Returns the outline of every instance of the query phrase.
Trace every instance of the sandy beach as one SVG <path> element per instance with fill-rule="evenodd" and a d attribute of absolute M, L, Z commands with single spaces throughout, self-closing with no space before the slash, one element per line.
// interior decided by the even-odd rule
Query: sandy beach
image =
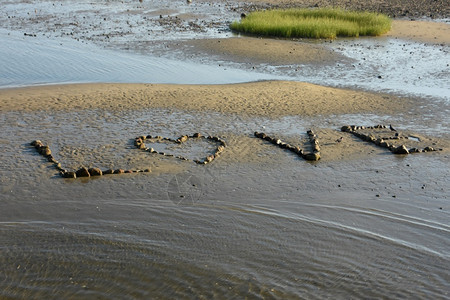
<path fill-rule="evenodd" d="M 90 109 L 106 109 L 114 111 L 126 109 L 138 110 L 152 108 L 158 108 L 201 111 L 240 114 L 251 116 L 279 117 L 296 115 L 301 116 L 313 116 L 350 113 L 397 113 L 407 111 L 411 105 L 411 100 L 386 94 L 353 91 L 349 90 L 325 87 L 306 83 L 279 81 L 260 82 L 228 85 L 173 85 L 151 84 L 92 84 L 45 86 L 0 90 L 1 111 L 15 111 L 19 110 L 30 111 L 42 110 L 51 112 L 60 110 L 67 111 Z"/>
<path fill-rule="evenodd" d="M 448 78 L 449 23 L 441 20 L 449 17 L 447 1 L 328 1 L 292 0 L 262 1 L 150 2 L 128 2 L 78 1 L 58 3 L 43 1 L 5 2 L 5 13 L 0 14 L 0 39 L 23 46 L 10 50 L 5 43 L 0 48 L 9 57 L 0 61 L 0 71 L 14 78 L 0 88 L 0 193 L 0 298 L 97 299 L 245 299 L 308 299 L 387 298 L 448 299 L 450 258 L 449 219 L 450 137 Z M 382 12 L 395 17 L 391 31 L 382 37 L 325 41 L 293 40 L 238 36 L 228 31 L 227 24 L 243 12 L 272 7 L 320 7 L 329 5 Z M 74 172 L 82 168 L 131 172 L 64 179 L 61 171 Z M 51 150 L 52 158 L 41 154 L 29 143 L 38 139 Z M 215 153 L 218 138 L 224 147 L 209 164 L 194 163 Z M 295 147 L 307 153 L 320 153 L 320 160 L 307 160 Z M 185 84 L 195 76 L 209 79 L 213 83 Z M 146 82 L 146 73 L 162 79 L 170 83 Z M 392 153 L 402 147 L 419 151 L 408 154 Z M 341 131 L 344 125 L 356 125 L 353 131 Z M 256 132 L 272 137 L 274 141 L 257 137 Z M 192 138 L 195 132 L 209 138 Z M 388 149 L 381 143 L 396 145 Z"/>

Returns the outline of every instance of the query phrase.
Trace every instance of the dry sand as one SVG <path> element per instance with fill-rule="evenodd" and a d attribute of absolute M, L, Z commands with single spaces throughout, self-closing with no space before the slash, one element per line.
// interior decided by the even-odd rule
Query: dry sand
<path fill-rule="evenodd" d="M 153 84 L 85 84 L 42 86 L 0 90 L 0 111 L 23 110 L 27 111 L 40 110 L 47 110 L 51 111 L 60 110 L 105 109 L 114 110 L 152 108 L 173 108 L 183 110 L 208 111 L 242 114 L 253 116 L 277 117 L 291 115 L 313 116 L 334 114 L 375 112 L 385 114 L 406 111 L 411 105 L 410 100 L 386 94 L 364 92 L 333 88 L 298 82 L 273 81 L 225 85 L 175 85 Z"/>
<path fill-rule="evenodd" d="M 387 36 L 402 39 L 404 39 L 426 43 L 437 44 L 441 44 L 450 45 L 450 24 L 434 22 L 422 21 L 395 20 L 392 25 L 392 30 L 385 35 Z"/>

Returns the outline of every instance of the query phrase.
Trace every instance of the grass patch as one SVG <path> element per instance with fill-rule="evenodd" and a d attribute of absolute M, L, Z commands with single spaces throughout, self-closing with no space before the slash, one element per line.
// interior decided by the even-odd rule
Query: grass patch
<path fill-rule="evenodd" d="M 291 38 L 322 38 L 333 39 L 339 37 L 377 36 L 385 33 L 389 31 L 391 27 L 391 19 L 387 16 L 382 14 L 366 12 L 348 11 L 332 8 L 323 8 L 319 9 L 299 9 L 269 10 L 252 12 L 246 17 L 238 21 L 233 22 L 229 27 L 234 31 L 250 34 Z"/>

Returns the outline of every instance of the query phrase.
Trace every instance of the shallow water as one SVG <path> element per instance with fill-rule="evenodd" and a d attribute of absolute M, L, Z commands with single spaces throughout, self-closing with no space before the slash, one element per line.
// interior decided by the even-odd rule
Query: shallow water
<path fill-rule="evenodd" d="M 176 60 L 173 52 L 165 58 L 120 51 L 104 50 L 105 29 L 117 30 L 110 21 L 89 30 L 80 23 L 75 39 L 67 38 L 64 26 L 49 30 L 49 26 L 69 18 L 66 3 L 76 6 L 77 16 L 104 17 L 112 10 L 121 18 L 117 28 L 123 28 L 128 2 L 98 2 L 68 1 L 54 9 L 51 1 L 3 3 L 7 14 L 25 18 L 36 9 L 39 13 L 58 12 L 52 22 L 26 22 L 6 21 L 7 15 L 0 15 L 6 29 L 0 29 L 0 86 L 77 82 L 132 82 L 223 83 L 285 78 L 332 85 L 391 91 L 405 95 L 427 96 L 421 105 L 402 115 L 349 115 L 307 118 L 297 116 L 273 119 L 171 110 L 110 111 L 98 110 L 50 114 L 46 112 L 0 112 L 0 193 L 0 298 L 98 299 L 187 298 L 274 298 L 278 299 L 385 298 L 449 299 L 450 240 L 449 225 L 450 166 L 448 152 L 400 156 L 373 147 L 361 158 L 311 163 L 252 138 L 253 131 L 262 131 L 298 141 L 308 128 L 338 129 L 345 124 L 392 124 L 399 129 L 446 138 L 450 137 L 448 76 L 448 48 L 386 40 L 362 40 L 333 43 L 330 47 L 354 58 L 354 66 L 304 67 L 301 73 L 295 73 L 288 67 L 261 66 L 258 72 L 245 72 L 234 64 L 219 67 L 214 59 L 204 64 Z M 172 138 L 195 132 L 221 136 L 229 144 L 224 154 L 209 165 L 203 166 L 150 154 L 133 148 L 133 139 L 142 134 L 160 135 Z M 40 139 L 50 146 L 55 156 L 66 168 L 75 170 L 82 165 L 109 168 L 139 169 L 152 168 L 152 173 L 114 175 L 88 179 L 61 179 L 53 167 L 27 145 L 34 139 Z M 172 2 L 161 1 L 148 8 L 147 15 L 157 20 L 162 10 L 173 16 L 192 12 L 193 8 L 180 1 L 176 10 Z M 126 34 L 112 38 L 118 45 L 130 39 L 143 39 L 146 27 L 135 26 Z M 176 150 L 191 157 L 200 157 L 203 147 L 195 146 Z M 211 32 L 197 32 L 198 37 L 223 36 L 214 25 Z M 209 11 L 211 19 L 226 11 L 216 5 Z M 32 28 L 40 32 L 37 37 L 24 36 L 22 30 Z M 164 36 L 165 27 L 154 27 L 156 37 Z M 190 34 L 180 30 L 170 38 L 178 39 Z M 397 55 L 386 57 L 380 67 L 377 62 L 393 50 Z M 135 14 L 128 21 L 138 22 L 139 15 Z M 367 47 L 376 47 L 375 51 L 366 52 Z M 75 41 L 86 34 L 88 39 Z"/>
<path fill-rule="evenodd" d="M 68 298 L 146 298 L 240 298 L 244 297 L 281 298 L 368 297 L 443 299 L 448 297 L 449 237 L 450 227 L 448 223 L 450 166 L 448 154 L 435 153 L 400 157 L 381 151 L 362 159 L 329 162 L 309 163 L 280 149 L 252 141 L 252 131 L 261 130 L 296 137 L 312 125 L 325 124 L 319 119 L 286 118 L 275 120 L 228 115 L 159 110 L 120 112 L 95 110 L 51 115 L 44 113 L 3 113 L 1 123 L 9 125 L 0 131 L 0 150 L 9 159 L 1 161 L 0 244 L 2 272 L 1 296 Z M 135 149 L 132 143 L 134 137 L 143 134 L 161 135 L 173 138 L 194 132 L 223 136 L 229 146 L 223 155 L 207 167 L 152 155 Z M 155 172 L 126 175 L 112 175 L 90 180 L 60 178 L 51 165 L 28 146 L 28 142 L 37 138 L 50 145 L 56 158 L 70 169 L 89 164 L 106 168 L 153 168 Z M 343 116 L 325 126 L 338 129 L 342 119 L 351 119 L 357 116 Z M 364 122 L 379 122 L 385 117 L 358 116 Z M 254 149 L 245 158 L 235 151 L 246 151 L 246 144 Z"/>
<path fill-rule="evenodd" d="M 100 48 L 92 44 L 88 45 L 77 42 L 70 39 L 52 40 L 40 37 L 25 37 L 19 33 L 0 30 L 0 87 L 8 87 L 38 84 L 101 82 L 143 83 L 151 82 L 156 83 L 212 84 L 234 83 L 268 79 L 274 78 L 267 74 L 244 72 L 240 70 L 214 66 L 199 65 L 195 63 L 157 57 L 147 56 L 126 52 L 117 52 Z"/>

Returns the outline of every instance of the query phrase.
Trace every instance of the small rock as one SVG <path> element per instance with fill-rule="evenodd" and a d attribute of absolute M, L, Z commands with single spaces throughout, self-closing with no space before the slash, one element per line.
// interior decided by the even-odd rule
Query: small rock
<path fill-rule="evenodd" d="M 102 176 L 103 174 L 103 172 L 98 168 L 90 168 L 88 171 L 91 176 Z"/>
<path fill-rule="evenodd" d="M 44 145 L 43 144 L 40 140 L 33 140 L 35 141 L 31 142 L 31 146 L 35 147 L 39 145 L 40 146 Z"/>
<path fill-rule="evenodd" d="M 392 151 L 395 154 L 409 154 L 409 152 L 405 145 L 402 145 L 396 148 Z"/>
<path fill-rule="evenodd" d="M 123 174 L 125 171 L 122 169 L 116 169 L 114 172 L 114 174 Z"/>
<path fill-rule="evenodd" d="M 46 148 L 42 150 L 41 154 L 44 156 L 50 156 L 52 152 L 51 151 L 49 148 Z"/>
<path fill-rule="evenodd" d="M 294 152 L 299 155 L 302 156 L 303 155 L 303 151 L 300 147 L 296 146 L 298 147 L 295 147 Z"/>
<path fill-rule="evenodd" d="M 144 172 L 151 172 L 151 169 L 149 168 L 147 168 L 142 171 Z"/>
<path fill-rule="evenodd" d="M 75 172 L 62 172 L 62 177 L 67 178 L 75 178 L 77 177 Z"/>
<path fill-rule="evenodd" d="M 183 136 L 177 139 L 178 144 L 179 143 L 183 143 L 187 141 L 188 140 L 188 136 L 186 135 Z"/>
<path fill-rule="evenodd" d="M 342 132 L 348 132 L 352 131 L 351 127 L 347 125 L 346 126 L 342 126 L 341 129 Z"/>
<path fill-rule="evenodd" d="M 308 153 L 303 156 L 306 160 L 311 161 L 318 161 L 320 158 L 320 153 Z"/>
<path fill-rule="evenodd" d="M 110 169 L 103 171 L 103 175 L 105 175 L 114 174 L 114 170 Z"/>
<path fill-rule="evenodd" d="M 199 133 L 194 133 L 193 136 L 195 138 L 199 138 L 203 136 Z"/>
<path fill-rule="evenodd" d="M 90 177 L 90 174 L 88 169 L 84 167 L 83 167 L 77 171 L 76 172 L 76 176 L 79 177 Z"/>

